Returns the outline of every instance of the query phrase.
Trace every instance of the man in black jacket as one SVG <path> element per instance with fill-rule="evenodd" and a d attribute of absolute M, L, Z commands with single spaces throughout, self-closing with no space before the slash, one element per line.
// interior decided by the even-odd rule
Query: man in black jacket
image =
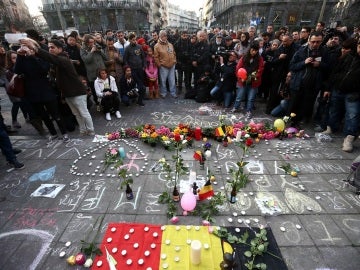
<path fill-rule="evenodd" d="M 205 31 L 199 31 L 197 34 L 198 41 L 195 46 L 195 49 L 192 60 L 192 64 L 195 69 L 194 76 L 194 87 L 196 90 L 197 86 L 197 82 L 202 74 L 204 73 L 204 68 L 208 65 L 210 64 L 210 49 L 207 38 L 207 35 Z"/>
<path fill-rule="evenodd" d="M 178 39 L 174 45 L 176 53 L 177 58 L 177 62 L 176 66 L 178 74 L 178 92 L 181 93 L 182 89 L 182 84 L 184 80 L 186 91 L 190 90 L 191 86 L 191 77 L 190 79 L 191 71 L 191 65 L 190 67 L 191 62 L 190 53 L 190 40 L 189 40 L 187 31 L 183 31 L 180 38 Z"/>
<path fill-rule="evenodd" d="M 345 118 L 343 130 L 345 137 L 343 144 L 342 150 L 346 152 L 352 152 L 353 148 L 353 143 L 359 132 L 360 114 L 360 87 L 359 89 L 360 81 L 360 42 L 357 43 L 357 52 L 348 53 L 341 57 L 329 78 L 327 91 L 323 93 L 325 98 L 329 97 L 331 93 L 330 103 L 329 122 L 327 133 L 335 131 L 339 128 L 342 118 L 342 113 L 345 109 Z"/>
<path fill-rule="evenodd" d="M 85 87 L 80 80 L 71 61 L 63 50 L 63 43 L 58 40 L 53 40 L 49 41 L 49 52 L 40 48 L 36 42 L 30 39 L 25 39 L 20 42 L 38 55 L 37 56 L 55 65 L 56 67 L 56 84 L 66 102 L 75 116 L 78 123 L 81 135 L 95 135 L 93 123 L 91 116 L 87 108 L 87 93 Z"/>

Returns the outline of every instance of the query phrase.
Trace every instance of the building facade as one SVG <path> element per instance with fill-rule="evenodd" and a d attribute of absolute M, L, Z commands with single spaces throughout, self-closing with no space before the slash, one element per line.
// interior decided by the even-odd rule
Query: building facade
<path fill-rule="evenodd" d="M 258 32 L 265 31 L 267 24 L 273 24 L 275 29 L 281 26 L 287 26 L 290 28 L 298 28 L 303 25 L 315 26 L 319 18 L 320 12 L 324 3 L 324 10 L 322 19 L 328 26 L 332 17 L 331 13 L 333 8 L 339 1 L 335 0 L 306 0 L 302 1 L 294 0 L 280 1 L 258 0 L 206 0 L 204 7 L 204 19 L 208 24 L 208 26 L 219 26 L 228 30 L 235 30 L 247 29 L 248 26 L 253 25 L 257 26 Z"/>
<path fill-rule="evenodd" d="M 189 32 L 195 32 L 199 27 L 198 20 L 195 12 L 193 11 L 189 11 L 181 9 L 179 6 L 175 5 L 169 3 L 168 5 L 169 21 L 167 27 L 171 29 L 186 30 Z"/>
<path fill-rule="evenodd" d="M 26 30 L 24 29 L 33 28 L 33 23 L 27 7 L 24 2 L 24 0 L 0 0 L 0 33 L 3 34 L 7 32 L 20 32 Z"/>
<path fill-rule="evenodd" d="M 152 1 L 148 0 L 126 0 L 122 1 L 110 0 L 42 0 L 43 5 L 42 12 L 49 26 L 50 30 L 65 30 L 69 28 L 75 28 L 81 33 L 99 31 L 105 31 L 106 29 L 119 30 L 117 29 L 139 32 L 146 30 L 150 30 L 151 25 L 156 21 L 156 16 L 153 14 L 152 9 L 154 4 L 163 1 L 159 0 Z M 156 15 L 158 15 L 155 9 Z"/>

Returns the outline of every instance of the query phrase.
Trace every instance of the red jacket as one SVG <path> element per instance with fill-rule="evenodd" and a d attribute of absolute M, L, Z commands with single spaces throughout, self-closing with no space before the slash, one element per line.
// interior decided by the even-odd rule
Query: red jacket
<path fill-rule="evenodd" d="M 262 57 L 261 56 L 257 59 L 259 59 L 259 64 L 258 68 L 256 72 L 256 80 L 252 79 L 252 88 L 257 88 L 261 85 L 261 81 L 262 75 L 264 68 L 264 62 Z M 244 55 L 239 61 L 236 67 L 236 73 L 234 74 L 238 74 L 237 73 L 240 68 L 245 68 L 247 71 L 251 68 L 249 67 L 244 66 L 244 61 L 243 63 Z M 244 82 L 239 78 L 238 77 L 237 84 L 240 86 L 244 86 Z M 250 75 L 249 73 L 248 75 Z"/>

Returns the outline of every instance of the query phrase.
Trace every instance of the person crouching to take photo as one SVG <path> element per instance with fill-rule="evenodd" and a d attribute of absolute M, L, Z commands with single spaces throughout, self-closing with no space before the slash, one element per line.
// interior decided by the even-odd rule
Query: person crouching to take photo
<path fill-rule="evenodd" d="M 122 117 L 119 110 L 120 105 L 120 101 L 118 93 L 118 87 L 117 89 L 115 78 L 107 74 L 106 69 L 104 68 L 98 70 L 98 76 L 94 83 L 94 87 L 98 98 L 101 98 L 101 105 L 102 105 L 106 120 L 111 121 L 111 113 L 115 113 L 115 114 L 118 119 Z"/>

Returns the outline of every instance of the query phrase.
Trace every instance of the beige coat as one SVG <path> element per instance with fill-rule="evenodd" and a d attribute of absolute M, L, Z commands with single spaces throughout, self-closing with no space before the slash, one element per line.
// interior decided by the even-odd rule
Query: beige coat
<path fill-rule="evenodd" d="M 158 67 L 162 66 L 168 68 L 169 68 L 173 67 L 176 63 L 176 54 L 174 48 L 172 44 L 168 42 L 163 42 L 159 40 L 157 44 L 154 47 L 154 56 L 155 62 Z"/>

